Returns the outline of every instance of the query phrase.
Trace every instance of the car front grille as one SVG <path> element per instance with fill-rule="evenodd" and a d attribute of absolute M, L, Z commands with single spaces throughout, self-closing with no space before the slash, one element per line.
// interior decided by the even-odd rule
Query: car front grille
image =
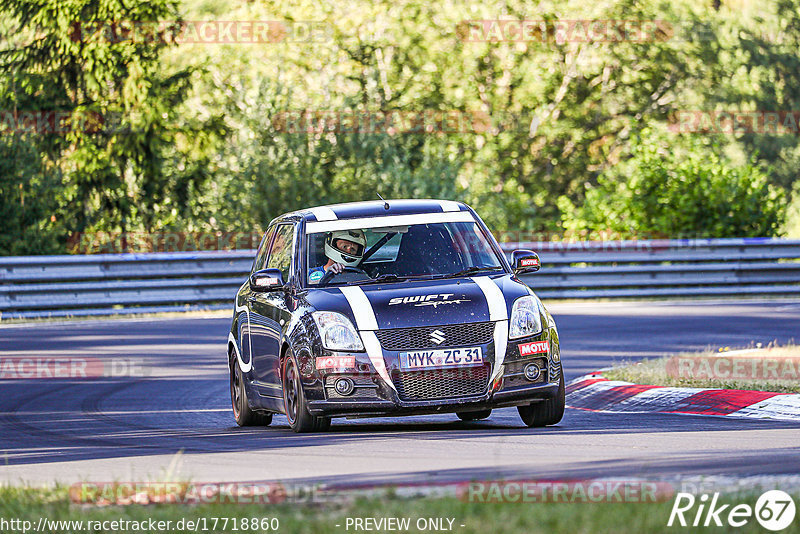
<path fill-rule="evenodd" d="M 462 368 L 415 371 L 394 371 L 392 378 L 401 400 L 413 401 L 454 398 L 484 394 L 487 390 L 490 367 L 488 363 L 480 366 Z"/>
<path fill-rule="evenodd" d="M 474 323 L 438 326 L 405 328 L 382 330 L 378 330 L 376 334 L 383 348 L 391 351 L 452 347 L 457 347 L 486 344 L 493 340 L 494 323 L 490 322 Z M 437 345 L 436 340 L 442 341 Z"/>

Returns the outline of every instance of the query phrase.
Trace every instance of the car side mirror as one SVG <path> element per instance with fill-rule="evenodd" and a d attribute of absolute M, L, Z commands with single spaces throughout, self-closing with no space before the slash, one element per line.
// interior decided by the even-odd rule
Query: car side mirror
<path fill-rule="evenodd" d="M 535 272 L 539 270 L 541 265 L 538 254 L 529 250 L 516 250 L 512 252 L 512 266 L 514 273 L 518 275 Z"/>
<path fill-rule="evenodd" d="M 272 268 L 258 270 L 250 275 L 250 287 L 253 292 L 267 292 L 282 289 L 285 284 L 282 276 L 282 272 L 278 269 Z"/>

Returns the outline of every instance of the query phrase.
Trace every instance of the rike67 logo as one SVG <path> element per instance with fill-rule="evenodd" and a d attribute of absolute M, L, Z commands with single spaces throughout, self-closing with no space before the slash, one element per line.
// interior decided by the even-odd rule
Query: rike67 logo
<path fill-rule="evenodd" d="M 719 493 L 714 493 L 710 499 L 708 494 L 703 494 L 697 499 L 693 494 L 681 492 L 676 495 L 667 526 L 679 525 L 683 527 L 692 526 L 742 527 L 751 521 L 753 517 L 764 528 L 771 531 L 780 531 L 791 525 L 796 515 L 796 509 L 794 501 L 790 495 L 780 490 L 770 490 L 761 495 L 753 508 L 747 504 L 719 504 Z"/>

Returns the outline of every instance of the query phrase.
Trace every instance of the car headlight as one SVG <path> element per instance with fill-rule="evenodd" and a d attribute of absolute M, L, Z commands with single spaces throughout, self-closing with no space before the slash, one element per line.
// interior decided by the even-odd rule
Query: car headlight
<path fill-rule="evenodd" d="M 541 314 L 538 301 L 534 296 L 529 295 L 518 298 L 513 304 L 509 329 L 509 338 L 512 339 L 534 335 L 540 333 L 542 329 Z"/>
<path fill-rule="evenodd" d="M 324 348 L 329 350 L 344 351 L 360 351 L 364 350 L 363 344 L 358 334 L 352 324 L 344 315 L 334 312 L 317 311 L 311 314 L 319 330 Z"/>

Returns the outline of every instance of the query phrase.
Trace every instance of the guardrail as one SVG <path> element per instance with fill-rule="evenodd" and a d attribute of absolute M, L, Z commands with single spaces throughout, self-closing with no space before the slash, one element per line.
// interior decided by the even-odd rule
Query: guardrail
<path fill-rule="evenodd" d="M 761 238 L 729 239 L 621 241 L 561 243 L 557 242 L 503 243 L 502 248 L 508 253 L 517 248 L 533 249 L 540 253 L 542 271 L 524 278 L 543 299 L 763 295 L 800 295 L 800 240 Z M 0 319 L 57 316 L 82 316 L 232 308 L 233 295 L 249 274 L 254 250 L 224 252 L 202 252 L 11 257 L 0 258 Z"/>

